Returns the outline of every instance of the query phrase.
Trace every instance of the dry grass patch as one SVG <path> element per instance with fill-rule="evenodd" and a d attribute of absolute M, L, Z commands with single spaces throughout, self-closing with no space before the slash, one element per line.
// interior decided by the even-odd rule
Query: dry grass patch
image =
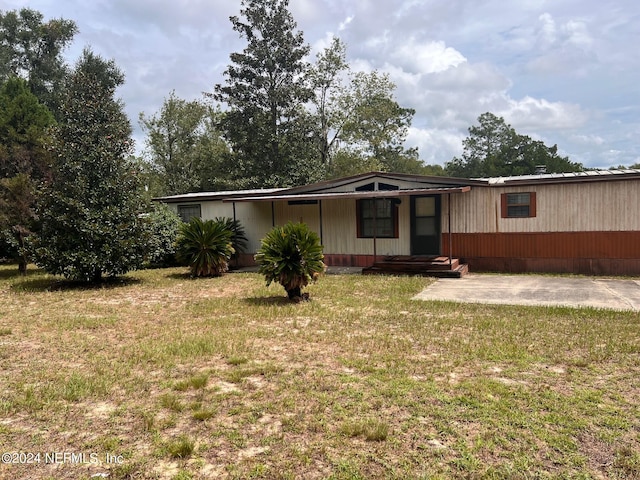
<path fill-rule="evenodd" d="M 606 311 L 454 304 L 409 300 L 432 279 L 329 275 L 310 287 L 312 301 L 292 305 L 278 286 L 265 287 L 263 278 L 253 274 L 230 274 L 221 278 L 189 280 L 177 269 L 138 272 L 94 289 L 66 283 L 34 271 L 22 279 L 3 266 L 0 276 L 0 422 L 0 450 L 10 452 L 85 454 L 86 462 L 0 464 L 0 478 L 43 479 L 108 478 L 112 479 L 285 478 L 337 479 L 382 478 L 640 478 L 640 320 L 638 314 Z"/>

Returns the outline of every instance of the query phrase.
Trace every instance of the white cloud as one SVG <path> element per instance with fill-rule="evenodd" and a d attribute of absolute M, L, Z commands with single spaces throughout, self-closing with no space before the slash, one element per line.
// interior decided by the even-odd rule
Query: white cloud
<path fill-rule="evenodd" d="M 338 32 L 341 32 L 345 30 L 353 20 L 355 18 L 352 16 L 348 16 L 345 20 L 340 23 L 338 28 Z"/>
<path fill-rule="evenodd" d="M 588 30 L 586 23 L 582 21 L 570 20 L 563 26 L 563 30 L 566 35 L 566 42 L 579 48 L 586 50 L 590 49 L 594 42 Z"/>
<path fill-rule="evenodd" d="M 416 71 L 425 74 L 441 72 L 453 67 L 455 67 L 467 61 L 465 57 L 459 52 L 453 48 L 447 47 L 444 41 L 420 41 L 414 37 L 411 37 L 396 49 L 392 57 L 402 65 L 409 71 Z"/>
<path fill-rule="evenodd" d="M 509 99 L 507 108 L 496 113 L 502 116 L 515 126 L 528 129 L 558 130 L 563 129 L 574 129 L 583 126 L 588 119 L 588 115 L 577 105 L 561 102 L 550 102 L 544 99 L 537 99 L 527 96 L 519 100 Z"/>
<path fill-rule="evenodd" d="M 557 37 L 556 33 L 557 31 L 555 22 L 552 16 L 548 13 L 543 13 L 539 18 L 540 23 L 537 35 L 539 42 L 540 46 L 547 47 L 555 42 Z"/>
<path fill-rule="evenodd" d="M 438 164 L 443 165 L 455 156 L 459 156 L 462 152 L 462 140 L 467 136 L 456 130 L 452 130 L 433 128 L 419 128 L 411 127 L 409 130 L 406 143 L 408 147 L 418 147 L 421 159 L 428 164 Z"/>
<path fill-rule="evenodd" d="M 605 139 L 598 135 L 575 134 L 570 136 L 570 139 L 577 143 L 589 146 L 589 145 L 600 146 L 605 143 Z"/>

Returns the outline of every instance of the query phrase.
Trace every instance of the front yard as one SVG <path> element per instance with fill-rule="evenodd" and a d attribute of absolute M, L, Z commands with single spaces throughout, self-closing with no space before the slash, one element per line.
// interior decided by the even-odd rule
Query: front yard
<path fill-rule="evenodd" d="M 15 267 L 0 267 L 0 453 L 0 478 L 31 479 L 108 479 L 293 478 L 317 479 L 422 478 L 640 478 L 640 316 L 636 313 L 556 308 L 511 307 L 415 301 L 410 299 L 432 279 L 329 274 L 309 288 L 311 302 L 289 303 L 281 286 L 266 287 L 258 274 L 236 273 L 213 279 L 190 280 L 181 268 L 132 272 L 118 282 L 91 289 L 66 284 L 33 270 L 24 278 L 16 276 Z"/>

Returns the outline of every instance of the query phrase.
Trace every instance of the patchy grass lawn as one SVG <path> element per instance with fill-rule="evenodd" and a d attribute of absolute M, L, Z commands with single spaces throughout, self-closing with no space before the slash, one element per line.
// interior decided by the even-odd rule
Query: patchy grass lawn
<path fill-rule="evenodd" d="M 270 479 L 567 478 L 640 479 L 640 315 L 588 309 L 510 307 L 414 301 L 410 298 L 431 281 L 424 278 L 364 276 L 327 276 L 309 288 L 312 302 L 289 304 L 280 285 L 266 286 L 257 274 L 230 274 L 218 279 L 189 280 L 181 268 L 135 272 L 112 284 L 86 290 L 33 271 L 22 279 L 9 267 L 0 267 L 0 452 L 22 452 L 1 457 L 0 479 L 137 479 L 266 478 Z"/>

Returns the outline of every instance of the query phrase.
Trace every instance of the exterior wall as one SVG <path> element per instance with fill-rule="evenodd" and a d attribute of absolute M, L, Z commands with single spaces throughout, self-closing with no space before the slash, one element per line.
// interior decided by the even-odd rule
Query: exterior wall
<path fill-rule="evenodd" d="M 451 241 L 451 255 L 470 265 L 470 271 L 551 272 L 608 275 L 640 275 L 640 215 L 637 211 L 640 200 L 640 181 L 598 181 L 520 186 L 474 186 L 470 192 L 441 195 L 441 254 L 448 255 Z M 303 221 L 321 236 L 327 265 L 366 266 L 373 264 L 373 238 L 357 238 L 356 199 L 326 199 L 322 201 L 322 220 L 320 214 L 320 205 L 289 205 L 287 201 L 280 201 L 272 202 L 235 202 L 236 218 L 242 223 L 249 239 L 247 253 L 241 257 L 240 264 L 253 264 L 253 254 L 259 249 L 261 240 L 274 225 L 282 225 L 289 221 Z M 377 256 L 406 255 L 411 253 L 410 230 L 410 197 L 404 195 L 398 208 L 399 239 L 376 239 Z M 501 194 L 536 191 L 536 216 L 532 218 L 501 218 Z M 183 204 L 200 203 L 203 219 L 221 216 L 233 217 L 234 203 L 218 201 L 183 202 Z M 341 188 L 346 191 L 373 181 L 367 179 Z M 416 186 L 406 181 L 401 187 L 410 188 Z M 169 204 L 176 212 L 178 204 Z M 449 222 L 453 233 L 449 237 Z"/>
<path fill-rule="evenodd" d="M 635 214 L 640 203 L 640 181 L 609 181 L 531 186 L 474 188 L 468 193 L 451 195 L 452 201 L 452 232 L 459 233 L 533 232 L 636 231 L 640 230 L 640 215 Z M 535 218 L 501 218 L 501 193 L 536 192 L 537 213 Z M 447 231 L 447 224 L 443 220 L 443 231 Z M 443 205 L 443 214 L 447 213 L 447 207 Z"/>
<path fill-rule="evenodd" d="M 257 202 L 253 203 L 243 202 L 235 202 L 235 218 L 240 221 L 245 230 L 248 241 L 247 250 L 246 254 L 241 256 L 241 263 L 246 264 L 251 264 L 253 255 L 260 247 L 261 240 L 272 227 L 272 219 L 271 204 L 267 202 Z M 201 208 L 201 213 L 203 220 L 209 220 L 218 217 L 223 217 L 234 218 L 234 202 L 212 201 L 190 202 L 171 204 L 167 205 L 177 213 L 178 205 L 191 205 L 200 204 Z"/>
<path fill-rule="evenodd" d="M 322 230 L 320 226 L 320 205 L 289 205 L 287 201 L 274 202 L 276 225 L 282 225 L 290 221 L 303 221 L 321 237 L 327 264 L 334 265 L 368 266 L 372 263 L 374 248 L 372 238 L 357 238 L 356 200 L 351 199 L 322 200 Z M 398 208 L 399 238 L 389 239 L 382 238 L 376 239 L 376 251 L 378 256 L 409 254 L 410 248 L 409 199 L 405 196 Z"/>
<path fill-rule="evenodd" d="M 351 199 L 345 200 L 324 200 L 322 204 L 323 232 L 324 254 L 347 255 L 374 255 L 373 238 L 357 238 L 357 229 L 356 201 Z M 398 208 L 398 226 L 399 234 L 397 239 L 382 238 L 376 239 L 376 254 L 381 255 L 393 255 L 408 254 L 410 241 L 409 216 L 409 204 L 408 197 L 404 197 Z"/>
<path fill-rule="evenodd" d="M 466 194 L 452 196 L 452 219 L 451 254 L 469 265 L 471 271 L 549 272 L 603 275 L 640 275 L 640 215 L 635 211 L 640 202 L 640 184 L 636 181 L 610 181 L 531 186 L 476 188 Z M 501 193 L 536 192 L 536 218 L 501 218 Z M 443 209 L 443 254 L 449 254 L 449 240 L 445 205 Z"/>

